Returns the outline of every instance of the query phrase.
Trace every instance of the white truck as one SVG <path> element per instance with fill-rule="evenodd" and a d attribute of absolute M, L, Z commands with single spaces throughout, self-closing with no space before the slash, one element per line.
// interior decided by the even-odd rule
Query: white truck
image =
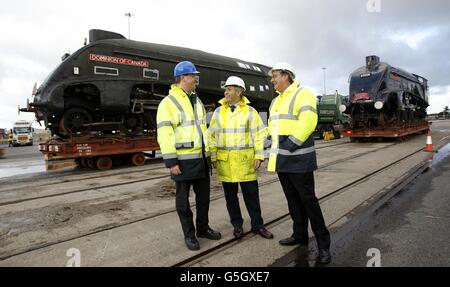
<path fill-rule="evenodd" d="M 13 134 L 12 145 L 13 147 L 23 145 L 28 145 L 32 146 L 33 144 L 33 134 L 32 121 L 23 120 L 19 120 L 14 123 L 13 128 Z"/>

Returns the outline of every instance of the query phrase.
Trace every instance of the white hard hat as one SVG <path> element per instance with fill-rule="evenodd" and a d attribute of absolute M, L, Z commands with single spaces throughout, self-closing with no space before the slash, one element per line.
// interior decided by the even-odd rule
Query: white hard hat
<path fill-rule="evenodd" d="M 276 70 L 283 70 L 291 73 L 292 75 L 292 79 L 295 79 L 295 70 L 293 66 L 287 63 L 283 62 L 279 62 L 275 64 L 269 72 L 268 71 L 269 76 L 272 76 L 272 72 Z"/>
<path fill-rule="evenodd" d="M 240 78 L 236 76 L 229 76 L 224 86 L 236 86 L 240 87 L 244 89 L 244 91 L 246 90 L 244 81 Z"/>

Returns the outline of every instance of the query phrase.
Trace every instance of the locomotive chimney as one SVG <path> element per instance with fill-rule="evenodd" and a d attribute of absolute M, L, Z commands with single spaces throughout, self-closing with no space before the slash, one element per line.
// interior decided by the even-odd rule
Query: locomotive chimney
<path fill-rule="evenodd" d="M 372 70 L 376 69 L 379 63 L 380 63 L 380 59 L 379 57 L 375 55 L 371 55 L 366 57 L 366 66 L 368 70 Z"/>

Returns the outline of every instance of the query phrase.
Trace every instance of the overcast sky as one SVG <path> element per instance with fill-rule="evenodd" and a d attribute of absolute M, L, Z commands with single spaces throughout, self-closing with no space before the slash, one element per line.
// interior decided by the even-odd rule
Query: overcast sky
<path fill-rule="evenodd" d="M 1 2 L 0 18 L 0 128 L 10 128 L 13 122 L 18 119 L 17 105 L 25 106 L 35 82 L 39 85 L 60 61 L 61 55 L 67 52 L 72 53 L 81 47 L 89 29 L 101 29 L 113 31 L 128 36 L 128 19 L 123 14 L 130 12 L 135 15 L 131 18 L 131 38 L 135 40 L 187 47 L 271 66 L 279 61 L 289 62 L 296 67 L 298 80 L 318 93 L 324 93 L 324 66 L 327 93 L 337 90 L 343 94 L 348 95 L 348 77 L 351 72 L 365 63 L 365 56 L 373 54 L 378 55 L 382 61 L 429 79 L 430 102 L 429 113 L 442 111 L 445 106 L 450 106 L 450 1 L 440 0 L 421 1 L 415 0 L 306 0 L 302 1 L 268 0 L 134 0 L 120 1 L 80 0 L 76 1 L 60 0 L 16 0 Z M 35 115 L 21 112 L 20 119 L 33 119 Z"/>

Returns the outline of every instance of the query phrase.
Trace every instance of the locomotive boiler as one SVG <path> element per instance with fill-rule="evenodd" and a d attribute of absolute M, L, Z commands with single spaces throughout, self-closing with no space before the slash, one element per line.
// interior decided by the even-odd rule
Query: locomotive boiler
<path fill-rule="evenodd" d="M 257 110 L 266 111 L 275 95 L 268 74 L 270 67 L 250 62 L 187 48 L 129 40 L 117 33 L 101 30 L 89 30 L 89 43 L 72 54 L 63 54 L 62 61 L 33 93 L 32 101 L 20 111 L 34 112 L 38 121 L 43 121 L 52 134 L 64 137 L 88 134 L 92 132 L 133 135 L 156 132 L 156 111 L 159 103 L 168 93 L 170 86 L 174 81 L 173 70 L 178 62 L 186 60 L 193 62 L 201 73 L 197 93 L 208 110 L 212 111 L 223 96 L 223 86 L 228 76 L 234 75 L 242 78 L 246 84 L 246 95 Z"/>

